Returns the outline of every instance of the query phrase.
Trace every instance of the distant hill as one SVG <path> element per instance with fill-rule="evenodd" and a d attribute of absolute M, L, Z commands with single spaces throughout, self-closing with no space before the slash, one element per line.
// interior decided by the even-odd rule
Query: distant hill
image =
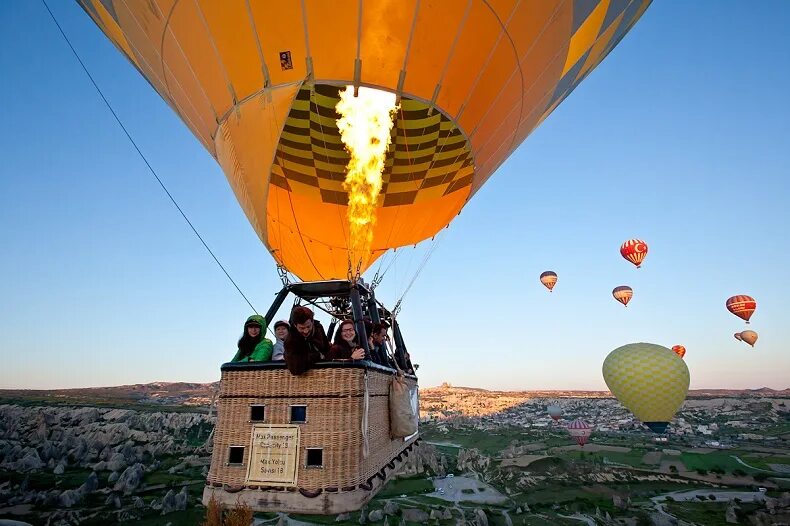
<path fill-rule="evenodd" d="M 208 407 L 219 387 L 219 382 L 205 383 L 163 382 L 154 382 L 146 384 L 137 384 L 117 386 L 50 390 L 26 390 L 22 389 L 0 390 L 0 402 L 24 402 L 33 403 L 123 406 L 136 405 L 178 406 L 204 406 Z"/>
<path fill-rule="evenodd" d="M 117 386 L 50 390 L 26 390 L 22 389 L 0 390 L 0 403 L 27 403 L 73 405 L 143 406 L 201 406 L 208 407 L 219 387 L 219 383 L 154 382 L 146 384 L 137 384 Z M 473 395 L 486 399 L 501 398 L 503 402 L 519 399 L 546 398 L 612 398 L 611 392 L 606 391 L 549 390 L 499 391 L 479 388 L 455 386 L 445 383 L 440 386 L 421 389 L 421 397 L 425 401 L 450 395 L 455 395 L 463 397 Z M 708 397 L 755 397 L 786 398 L 790 397 L 790 389 L 778 390 L 763 387 L 756 389 L 739 390 L 733 389 L 710 389 L 692 390 L 688 393 L 690 398 Z"/>

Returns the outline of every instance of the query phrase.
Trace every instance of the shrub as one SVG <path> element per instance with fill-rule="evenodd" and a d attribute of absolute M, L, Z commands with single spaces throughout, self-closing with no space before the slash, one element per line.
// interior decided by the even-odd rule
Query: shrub
<path fill-rule="evenodd" d="M 702 468 L 698 468 L 696 471 L 698 474 L 703 475 L 707 475 L 708 471 L 707 470 Z"/>
<path fill-rule="evenodd" d="M 208 503 L 206 514 L 206 518 L 202 525 L 203 526 L 222 526 L 222 506 L 218 502 L 213 494 L 212 495 Z"/>
<path fill-rule="evenodd" d="M 761 482 L 766 480 L 768 477 L 768 475 L 764 473 L 758 473 L 753 476 L 754 480 Z"/>
<path fill-rule="evenodd" d="M 227 514 L 224 521 L 223 526 L 250 526 L 253 519 L 253 513 L 250 506 L 237 500 L 236 504 L 234 506 Z"/>

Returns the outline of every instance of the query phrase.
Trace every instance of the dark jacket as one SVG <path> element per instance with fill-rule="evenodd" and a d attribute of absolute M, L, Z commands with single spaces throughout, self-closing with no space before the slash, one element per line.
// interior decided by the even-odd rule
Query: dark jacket
<path fill-rule="evenodd" d="M 327 359 L 329 352 L 329 342 L 325 332 L 321 324 L 317 320 L 313 320 L 313 330 L 311 334 L 308 338 L 302 336 L 292 324 L 289 330 L 289 334 L 284 343 L 285 352 L 284 356 L 287 367 L 292 374 L 297 375 L 303 374 L 307 371 L 317 362 Z"/>
<path fill-rule="evenodd" d="M 350 344 L 340 336 L 339 331 L 334 340 L 334 343 L 331 347 L 328 355 L 328 359 L 332 360 L 351 359 L 351 355 L 354 349 L 359 346 L 355 338 L 354 342 L 355 346 L 353 349 Z"/>

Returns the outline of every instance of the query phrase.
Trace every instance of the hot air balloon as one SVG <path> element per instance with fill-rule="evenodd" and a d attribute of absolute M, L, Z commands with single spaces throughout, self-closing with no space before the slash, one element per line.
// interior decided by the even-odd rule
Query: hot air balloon
<path fill-rule="evenodd" d="M 739 341 L 743 341 L 742 338 L 741 334 L 740 332 L 736 332 L 735 334 L 734 332 L 734 337 Z"/>
<path fill-rule="evenodd" d="M 561 408 L 557 405 L 549 405 L 547 408 L 548 413 L 551 418 L 555 421 L 557 421 L 561 418 L 562 412 Z"/>
<path fill-rule="evenodd" d="M 284 2 L 226 2 L 158 0 L 143 2 L 108 2 L 104 0 L 77 0 L 91 18 L 167 102 L 222 167 L 252 227 L 278 263 L 305 281 L 348 277 L 349 270 L 348 194 L 342 185 L 350 158 L 340 139 L 335 108 L 344 86 L 367 87 L 395 94 L 399 102 L 376 209 L 370 253 L 351 263 L 363 271 L 388 249 L 416 244 L 443 229 L 515 149 L 611 51 L 647 8 L 651 0 L 567 2 L 424 2 L 405 0 L 392 5 L 359 0 Z"/>
<path fill-rule="evenodd" d="M 757 306 L 756 301 L 752 297 L 745 295 L 737 295 L 729 298 L 726 302 L 727 309 L 733 314 L 744 320 L 749 324 L 749 321 Z"/>
<path fill-rule="evenodd" d="M 540 276 L 540 280 L 543 285 L 551 292 L 558 280 L 557 274 L 552 271 L 544 271 Z"/>
<path fill-rule="evenodd" d="M 650 343 L 634 343 L 617 348 L 606 357 L 602 369 L 605 382 L 617 399 L 651 430 L 657 433 L 664 433 L 669 422 L 685 400 L 690 380 L 689 371 L 684 361 L 668 348 Z"/>
<path fill-rule="evenodd" d="M 631 299 L 633 295 L 633 291 L 631 287 L 627 286 L 618 286 L 613 289 L 612 294 L 615 299 L 622 304 L 627 307 L 627 305 Z"/>
<path fill-rule="evenodd" d="M 676 345 L 672 347 L 672 351 L 676 353 L 679 357 L 683 358 L 685 356 L 686 352 L 686 348 L 682 345 Z"/>
<path fill-rule="evenodd" d="M 575 419 L 567 425 L 567 429 L 579 446 L 584 446 L 587 442 L 594 428 L 591 425 L 580 419 Z"/>
<path fill-rule="evenodd" d="M 360 333 L 364 332 L 360 296 L 377 312 L 373 293 L 355 279 L 386 251 L 426 240 L 445 227 L 532 131 L 576 88 L 635 24 L 651 0 L 563 2 L 449 2 L 336 0 L 289 2 L 178 0 L 137 1 L 77 0 L 89 16 L 177 114 L 220 165 L 251 226 L 279 266 L 306 282 L 302 288 L 283 288 L 277 302 L 293 291 L 305 301 L 333 294 L 354 305 L 353 317 Z M 330 380 L 347 395 L 326 406 L 304 406 L 302 378 L 281 377 L 282 370 L 252 370 L 248 365 L 225 364 L 221 370 L 224 393 L 203 503 L 213 496 L 229 506 L 241 497 L 255 510 L 334 514 L 357 509 L 385 484 L 393 469 L 409 452 L 419 435 L 391 440 L 388 433 L 361 434 L 365 427 L 351 415 L 360 406 L 360 371 L 376 376 L 375 370 L 347 368 L 348 380 Z M 376 102 L 377 135 L 365 144 L 377 151 L 371 179 L 357 177 L 345 109 L 354 100 Z M 284 474 L 263 477 L 246 467 L 272 459 L 252 432 L 259 426 L 275 426 L 281 443 L 294 445 Z M 236 404 L 250 388 L 264 400 L 270 394 L 284 406 L 266 409 L 266 424 L 255 424 L 250 404 Z M 322 416 L 294 425 L 293 406 Z M 338 433 L 354 433 L 343 450 L 327 446 Z M 386 408 L 387 391 L 375 392 L 387 382 L 373 378 L 369 387 Z M 311 385 L 325 393 L 319 377 L 332 369 L 311 371 Z M 286 496 L 270 488 L 296 489 Z M 369 429 L 387 429 L 390 423 L 374 424 Z M 313 465 L 327 469 L 301 469 Z"/>
<path fill-rule="evenodd" d="M 643 241 L 639 239 L 631 239 L 626 241 L 621 245 L 620 250 L 622 257 L 634 264 L 637 268 L 641 268 L 641 264 L 648 252 L 648 245 Z"/>
<path fill-rule="evenodd" d="M 752 330 L 746 330 L 740 333 L 740 339 L 748 344 L 753 347 L 756 342 L 758 338 L 758 334 Z"/>

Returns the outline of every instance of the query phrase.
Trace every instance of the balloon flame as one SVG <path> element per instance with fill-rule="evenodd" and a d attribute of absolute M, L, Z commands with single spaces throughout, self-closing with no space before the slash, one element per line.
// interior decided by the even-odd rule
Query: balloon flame
<path fill-rule="evenodd" d="M 342 141 L 351 157 L 343 187 L 348 193 L 349 198 L 347 215 L 350 226 L 349 256 L 352 263 L 363 266 L 370 256 L 373 237 L 373 230 L 376 223 L 376 208 L 382 185 L 382 173 L 384 169 L 386 153 L 391 142 L 391 131 L 393 124 L 393 115 L 397 108 L 395 94 L 361 86 L 355 98 L 353 85 L 340 92 L 340 100 L 336 106 L 336 111 L 342 116 L 337 122 Z"/>

